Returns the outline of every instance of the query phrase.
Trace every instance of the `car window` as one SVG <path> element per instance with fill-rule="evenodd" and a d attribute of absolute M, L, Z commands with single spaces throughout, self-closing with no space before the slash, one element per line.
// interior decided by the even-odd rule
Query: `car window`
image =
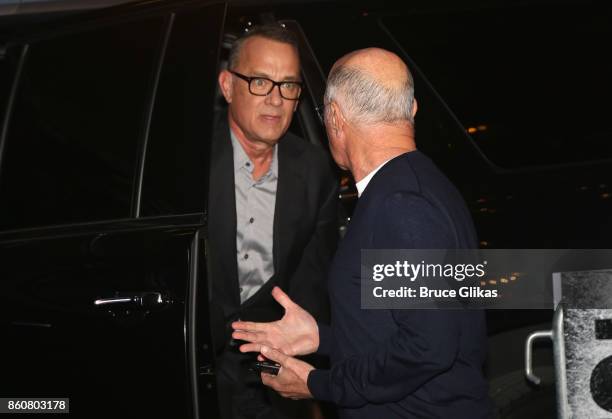
<path fill-rule="evenodd" d="M 432 159 L 457 185 L 467 199 L 479 195 L 480 182 L 483 178 L 482 173 L 490 173 L 490 164 L 470 141 L 466 132 L 458 123 L 421 73 L 415 68 L 414 64 L 380 24 L 377 13 L 371 14 L 366 11 L 348 13 L 346 8 L 335 8 L 332 4 L 323 6 L 314 13 L 300 16 L 300 23 L 315 53 L 323 74 L 327 74 L 336 60 L 345 54 L 360 48 L 375 47 L 387 49 L 400 55 L 408 64 L 413 74 L 415 86 L 415 94 L 418 104 L 418 111 L 415 119 L 417 147 Z M 341 186 L 341 197 L 347 214 L 351 214 L 355 205 L 357 193 L 353 180 L 344 173 Z"/>
<path fill-rule="evenodd" d="M 16 67 L 16 60 L 14 56 L 14 49 L 9 49 L 8 47 L 0 45 L 0 129 L 4 120 L 6 108 L 8 104 L 10 92 Z"/>
<path fill-rule="evenodd" d="M 202 212 L 205 206 L 208 167 L 207 166 L 214 112 L 213 108 L 215 96 L 217 58 L 224 12 L 224 4 L 219 4 L 188 11 L 176 15 L 168 43 L 158 88 L 146 158 L 141 215 L 146 216 Z"/>
<path fill-rule="evenodd" d="M 452 109 L 474 141 L 491 160 L 502 167 L 512 168 L 612 158 L 612 130 L 608 124 L 610 107 L 607 99 L 612 95 L 612 64 L 604 51 L 608 50 L 612 27 L 612 8 L 608 2 L 583 2 L 552 7 L 526 6 L 463 11 L 409 14 L 384 18 L 383 22 Z"/>
<path fill-rule="evenodd" d="M 138 150 L 144 130 L 144 114 L 158 52 L 164 20 L 156 18 L 107 26 L 44 39 L 30 44 L 13 109 L 4 152 L 0 177 L 0 229 L 7 229 L 128 217 L 130 213 L 134 176 L 138 158 Z"/>

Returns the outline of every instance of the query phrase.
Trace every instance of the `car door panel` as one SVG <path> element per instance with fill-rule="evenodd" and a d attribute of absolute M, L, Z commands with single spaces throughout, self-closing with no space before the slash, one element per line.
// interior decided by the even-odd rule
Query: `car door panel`
<path fill-rule="evenodd" d="M 67 230 L 53 236 L 0 242 L 0 294 L 4 296 L 0 312 L 4 337 L 0 393 L 7 396 L 32 397 L 70 397 L 72 414 L 78 417 L 105 417 L 117 411 L 177 417 L 191 417 L 191 390 L 189 386 L 186 341 L 186 298 L 191 276 L 190 268 L 191 246 L 198 226 L 178 226 L 128 230 L 104 230 L 97 226 L 95 231 L 73 235 Z"/>

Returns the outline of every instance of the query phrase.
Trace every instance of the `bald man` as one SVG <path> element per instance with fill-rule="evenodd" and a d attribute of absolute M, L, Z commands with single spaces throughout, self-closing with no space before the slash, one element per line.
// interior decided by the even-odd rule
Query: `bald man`
<path fill-rule="evenodd" d="M 287 398 L 314 398 L 336 403 L 342 418 L 487 418 L 491 416 L 487 385 L 482 373 L 486 344 L 484 313 L 473 310 L 361 310 L 360 249 L 418 249 L 477 248 L 477 242 L 472 220 L 464 202 L 457 190 L 430 160 L 415 148 L 414 117 L 416 109 L 412 76 L 403 61 L 393 53 L 379 49 L 366 49 L 351 53 L 339 60 L 330 71 L 325 98 L 325 123 L 333 156 L 338 165 L 353 172 L 360 198 L 345 236 L 333 260 L 329 275 L 329 287 L 332 309 L 332 327 L 319 324 L 278 288 L 273 289 L 272 295 L 285 309 L 285 316 L 279 321 L 267 324 L 240 322 L 234 324 L 234 336 L 252 342 L 241 347 L 242 351 L 260 351 L 264 356 L 281 364 L 278 376 L 263 374 L 263 382 Z M 320 370 L 293 357 L 313 352 L 329 354 L 332 366 L 330 370 Z"/>

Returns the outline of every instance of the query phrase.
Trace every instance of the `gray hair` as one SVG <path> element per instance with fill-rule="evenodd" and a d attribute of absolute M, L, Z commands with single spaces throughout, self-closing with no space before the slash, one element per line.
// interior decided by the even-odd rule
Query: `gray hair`
<path fill-rule="evenodd" d="M 345 65 L 340 65 L 332 69 L 328 77 L 325 95 L 325 103 L 329 103 L 334 99 L 342 105 L 349 119 L 370 124 L 406 120 L 414 124 L 412 112 L 414 104 L 414 86 L 412 76 L 407 69 L 405 82 L 398 86 L 385 86 L 369 74 L 361 69 Z"/>

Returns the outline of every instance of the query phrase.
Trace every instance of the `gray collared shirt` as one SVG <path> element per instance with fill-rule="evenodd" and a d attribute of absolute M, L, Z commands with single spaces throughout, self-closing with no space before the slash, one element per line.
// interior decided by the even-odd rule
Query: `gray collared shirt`
<path fill-rule="evenodd" d="M 253 295 L 274 275 L 273 252 L 273 227 L 278 175 L 278 144 L 274 148 L 274 153 L 269 171 L 255 182 L 252 176 L 254 166 L 231 130 L 230 132 L 233 151 L 237 231 L 236 238 L 237 262 L 241 304 Z"/>

